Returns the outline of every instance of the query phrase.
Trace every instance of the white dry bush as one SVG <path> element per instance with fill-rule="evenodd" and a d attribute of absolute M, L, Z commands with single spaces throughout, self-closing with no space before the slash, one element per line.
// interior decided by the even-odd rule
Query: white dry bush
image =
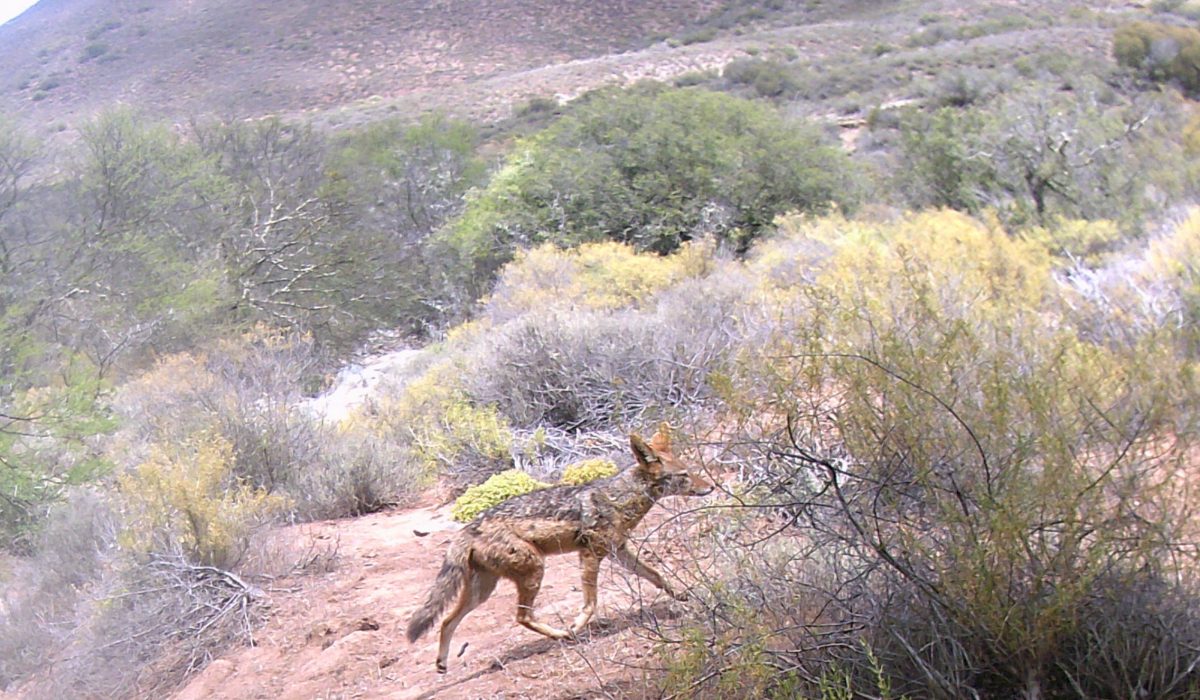
<path fill-rule="evenodd" d="M 322 449 L 314 462 L 291 470 L 284 488 L 285 493 L 291 494 L 295 515 L 302 520 L 351 517 L 379 511 L 387 507 L 410 504 L 429 483 L 424 468 L 407 450 L 381 437 L 367 433 L 327 431 Z"/>
<path fill-rule="evenodd" d="M 494 405 L 518 428 L 553 427 L 571 431 L 636 426 L 676 412 L 697 409 L 714 399 L 708 378 L 726 365 L 740 340 L 746 288 L 737 282 L 730 284 L 717 280 L 689 279 L 658 295 L 646 310 L 588 311 L 529 313 L 497 327 L 477 340 L 470 352 L 471 375 L 464 378 L 469 395 L 479 404 Z"/>

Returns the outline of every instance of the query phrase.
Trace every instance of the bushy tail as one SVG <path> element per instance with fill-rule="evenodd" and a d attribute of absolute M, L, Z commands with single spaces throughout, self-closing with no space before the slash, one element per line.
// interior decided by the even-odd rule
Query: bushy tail
<path fill-rule="evenodd" d="M 433 586 L 429 592 L 425 602 L 413 615 L 408 625 L 406 633 L 409 642 L 414 642 L 426 633 L 442 612 L 459 593 L 465 582 L 471 549 L 469 538 L 461 536 L 455 538 L 449 549 Z"/>

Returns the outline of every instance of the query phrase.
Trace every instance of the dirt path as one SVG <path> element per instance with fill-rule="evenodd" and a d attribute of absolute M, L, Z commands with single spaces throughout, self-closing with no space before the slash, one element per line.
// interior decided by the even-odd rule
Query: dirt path
<path fill-rule="evenodd" d="M 449 672 L 444 677 L 435 672 L 436 632 L 410 646 L 402 634 L 412 610 L 421 602 L 438 569 L 447 544 L 457 525 L 448 519 L 447 508 L 426 507 L 295 528 L 296 538 L 316 537 L 319 543 L 337 544 L 337 565 L 333 573 L 304 576 L 280 583 L 270 591 L 272 610 L 268 623 L 258 631 L 255 647 L 234 649 L 211 664 L 176 695 L 177 700 L 232 699 L 310 700 L 316 698 L 531 698 L 638 697 L 644 675 L 659 664 L 650 641 L 637 632 L 648 616 L 669 617 L 679 609 L 658 591 L 643 589 L 607 562 L 601 572 L 600 612 L 581 641 L 559 643 L 514 625 L 515 593 L 512 584 L 503 581 L 493 597 L 463 621 L 455 636 Z M 575 556 L 551 557 L 538 606 L 540 617 L 565 628 L 581 602 Z M 669 543 L 655 543 L 654 550 L 669 549 Z M 466 642 L 465 653 L 453 658 Z"/>

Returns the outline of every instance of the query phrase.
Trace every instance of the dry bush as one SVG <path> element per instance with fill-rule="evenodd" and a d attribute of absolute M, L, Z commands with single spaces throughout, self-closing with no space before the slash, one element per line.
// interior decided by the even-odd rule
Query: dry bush
<path fill-rule="evenodd" d="M 314 554 L 286 551 L 276 543 L 240 546 L 242 556 L 237 572 L 191 561 L 177 532 L 161 532 L 151 539 L 162 546 L 156 551 L 136 553 L 118 545 L 118 533 L 135 525 L 121 521 L 123 508 L 92 492 L 78 492 L 51 514 L 36 551 L 7 584 L 0 625 L 0 686 L 16 683 L 27 697 L 158 697 L 234 643 L 246 643 L 261 613 L 262 593 L 250 582 L 256 577 L 286 573 L 305 555 L 305 562 L 317 558 Z"/>
<path fill-rule="evenodd" d="M 318 350 L 310 336 L 257 326 L 237 340 L 221 342 L 208 358 L 207 368 L 216 378 L 222 390 L 220 396 L 209 400 L 206 405 L 213 413 L 221 433 L 233 444 L 238 473 L 257 485 L 272 489 L 287 480 L 292 471 L 314 461 L 321 444 L 316 421 L 296 408 L 306 386 L 318 373 L 322 363 Z"/>
<path fill-rule="evenodd" d="M 319 355 L 310 338 L 258 327 L 237 339 L 220 341 L 205 353 L 168 355 L 144 375 L 123 387 L 115 403 L 128 424 L 118 445 L 128 467 L 146 461 L 158 444 L 181 444 L 202 431 L 230 445 L 230 476 L 272 494 L 290 497 L 290 516 L 302 520 L 357 515 L 407 500 L 426 482 L 410 454 L 384 439 L 356 429 L 338 430 L 302 407 L 303 391 L 321 365 Z"/>
<path fill-rule="evenodd" d="M 209 350 L 195 354 L 183 353 L 165 357 L 144 375 L 124 386 L 115 402 L 127 425 L 124 451 L 132 456 L 126 466 L 143 457 L 150 444 L 182 441 L 199 431 L 217 432 L 232 444 L 236 472 L 254 485 L 272 489 L 285 480 L 290 469 L 313 460 L 320 447 L 317 421 L 296 409 L 306 379 L 319 367 L 314 346 L 308 337 L 278 333 L 265 328 L 256 328 L 239 339 L 222 341 Z"/>
<path fill-rule="evenodd" d="M 744 459 L 743 479 L 730 493 L 754 515 L 774 514 L 774 527 L 758 518 L 730 519 L 713 541 L 735 543 L 747 558 L 702 585 L 702 612 L 669 640 L 672 691 L 703 697 L 1190 697 L 1200 690 L 1196 523 L 1186 488 L 1194 479 L 1197 391 L 1188 357 L 1160 334 L 1100 345 L 1083 340 L 1063 308 L 1045 250 L 960 216 L 942 213 L 876 226 L 847 225 L 840 239 L 836 220 L 801 228 L 826 250 L 810 284 L 773 292 L 783 303 L 808 307 L 809 328 L 782 323 L 783 334 L 740 365 L 727 394 L 735 401 L 727 441 Z"/>
<path fill-rule="evenodd" d="M 386 507 L 409 505 L 428 484 L 429 475 L 426 469 L 407 451 L 393 443 L 368 433 L 344 432 L 328 435 L 319 462 L 305 469 L 296 469 L 289 478 L 284 490 L 291 496 L 295 515 L 303 520 L 352 517 L 380 511 Z"/>
<path fill-rule="evenodd" d="M 214 567 L 194 564 L 180 552 L 155 554 L 146 559 L 124 567 L 97 586 L 84 611 L 86 615 L 48 677 L 38 684 L 38 690 L 50 697 L 157 697 L 167 693 L 234 643 L 252 644 L 254 628 L 262 613 L 263 593 L 240 574 Z"/>
<path fill-rule="evenodd" d="M 738 340 L 737 316 L 743 301 L 738 297 L 743 287 L 690 279 L 660 294 L 654 306 L 646 310 L 528 314 L 495 328 L 472 348 L 471 372 L 464 380 L 469 394 L 480 403 L 494 405 L 518 428 L 550 426 L 571 431 L 589 431 L 641 425 L 677 411 L 698 408 L 713 399 L 709 379 L 725 365 Z"/>
<path fill-rule="evenodd" d="M 1188 357 L 1200 357 L 1200 335 L 1197 331 L 1200 314 L 1200 221 L 1200 215 L 1193 210 L 1166 226 L 1162 232 L 1148 241 L 1129 246 L 1121 255 L 1110 255 L 1103 265 L 1096 267 L 1074 265 L 1062 271 L 1060 278 L 1065 289 L 1062 300 L 1064 311 L 1083 337 L 1093 342 L 1120 347 L 1153 340 L 1155 344 L 1173 344 Z"/>
<path fill-rule="evenodd" d="M 44 669 L 48 658 L 69 638 L 79 614 L 80 592 L 93 583 L 115 539 L 113 516 L 105 502 L 95 492 L 79 491 L 71 494 L 64 503 L 52 509 L 36 544 L 33 556 L 19 564 L 6 578 L 3 596 L 0 600 L 0 689 Z"/>
<path fill-rule="evenodd" d="M 215 488 L 207 495 L 190 490 L 181 473 L 168 484 L 161 477 L 134 486 L 141 491 L 125 504 L 110 503 L 92 494 L 77 494 L 67 506 L 51 518 L 38 551 L 20 580 L 11 582 L 0 619 L 3 683 L 21 682 L 21 691 L 28 697 L 161 697 L 233 644 L 253 644 L 253 632 L 262 615 L 266 598 L 256 584 L 293 572 L 326 569 L 334 554 L 325 547 L 304 547 L 294 537 L 252 528 L 263 516 L 257 509 L 230 510 L 231 493 Z M 146 511 L 152 499 L 175 515 L 148 519 Z M 235 560 L 218 567 L 197 560 L 216 559 L 219 548 Z M 207 526 L 201 526 L 205 514 L 219 516 Z M 197 544 L 196 532 L 203 532 L 209 544 Z M 240 532 L 235 543 L 220 537 Z M 190 513 L 184 518 L 179 511 L 180 505 Z"/>

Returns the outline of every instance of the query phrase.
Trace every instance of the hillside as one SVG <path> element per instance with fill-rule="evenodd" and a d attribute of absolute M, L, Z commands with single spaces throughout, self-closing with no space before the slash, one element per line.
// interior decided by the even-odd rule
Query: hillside
<path fill-rule="evenodd" d="M 341 2 L 334 11 L 322 3 L 278 3 L 243 0 L 44 0 L 0 29 L 0 112 L 42 131 L 70 130 L 99 111 L 120 103 L 175 121 L 208 116 L 239 119 L 302 114 L 331 126 L 360 124 L 383 117 L 441 109 L 488 121 L 509 116 L 516 105 L 534 98 L 568 99 L 601 85 L 716 75 L 729 60 L 751 56 L 782 58 L 808 68 L 813 82 L 796 107 L 806 113 L 848 108 L 841 97 L 853 93 L 859 111 L 877 102 L 910 99 L 947 70 L 977 65 L 985 71 L 1000 70 L 1014 59 L 1070 48 L 1102 55 L 1108 45 L 1101 15 L 1090 12 L 1062 22 L 1049 1 L 1010 4 L 847 0 L 766 3 L 671 0 L 662 3 L 505 0 L 494 2 Z M 963 41 L 926 25 L 930 17 L 978 27 Z M 890 54 L 874 61 L 878 47 L 889 47 Z"/>
<path fill-rule="evenodd" d="M 238 0 L 119 0 L 45 0 L 0 30 L 0 112 L 15 113 L 30 123 L 56 121 L 68 123 L 118 101 L 176 119 L 195 114 L 242 117 L 323 110 L 372 98 L 388 101 L 410 95 L 540 67 L 644 48 L 656 37 L 669 36 L 715 7 L 714 0 L 670 0 L 662 3 L 510 1 L 491 2 L 393 2 L 285 3 Z"/>

